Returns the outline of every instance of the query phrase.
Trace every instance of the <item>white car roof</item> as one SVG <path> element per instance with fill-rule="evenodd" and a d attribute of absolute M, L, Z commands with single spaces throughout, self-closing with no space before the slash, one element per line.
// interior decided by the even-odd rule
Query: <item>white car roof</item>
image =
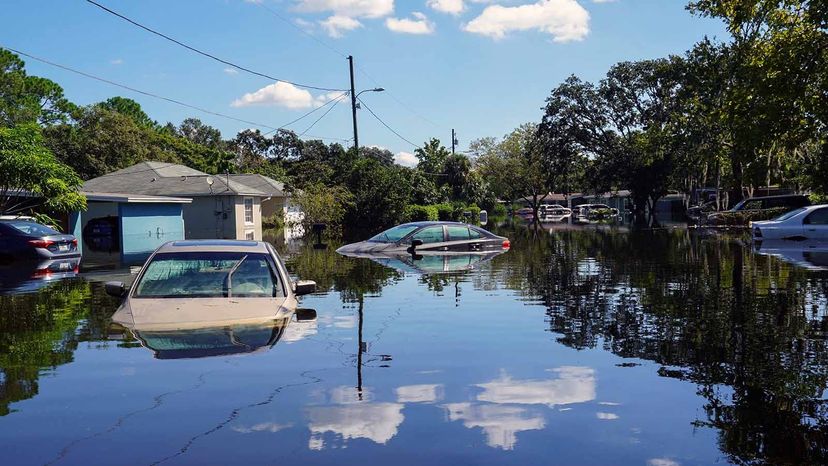
<path fill-rule="evenodd" d="M 188 252 L 236 252 L 259 253 L 270 253 L 265 243 L 260 241 L 242 240 L 181 240 L 167 243 L 158 248 L 157 253 Z"/>

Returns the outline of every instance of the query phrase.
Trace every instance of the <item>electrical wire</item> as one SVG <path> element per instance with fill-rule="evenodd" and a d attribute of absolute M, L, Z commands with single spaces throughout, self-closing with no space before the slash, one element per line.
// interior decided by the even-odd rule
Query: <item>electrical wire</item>
<path fill-rule="evenodd" d="M 304 35 L 312 39 L 329 50 L 343 58 L 347 58 L 347 55 L 343 52 L 330 44 L 320 39 L 314 35 L 308 32 L 293 22 L 289 20 L 273 9 L 268 6 L 263 2 L 253 2 L 258 6 L 264 9 L 282 21 L 286 23 Z"/>
<path fill-rule="evenodd" d="M 196 53 L 242 71 L 271 80 L 285 83 L 293 85 L 297 87 L 322 91 L 342 91 L 345 89 L 338 89 L 322 87 L 298 83 L 274 77 L 267 74 L 256 71 L 234 63 L 193 47 L 131 19 L 93 0 L 85 0 L 86 2 L 99 8 L 129 23 Z"/>
<path fill-rule="evenodd" d="M 261 128 L 270 129 L 270 131 L 262 134 L 266 135 L 287 127 L 298 122 L 324 107 L 349 94 L 347 91 L 329 100 L 322 105 L 287 123 L 278 127 L 273 126 L 238 118 L 196 106 L 174 99 L 138 89 L 100 77 L 57 63 L 8 47 L 1 45 L 0 46 L 14 53 L 57 68 L 77 74 L 81 76 L 134 92 L 143 95 L 161 100 L 211 115 Z M 345 141 L 349 141 L 346 139 L 338 138 L 316 137 L 320 139 L 327 139 Z"/>
<path fill-rule="evenodd" d="M 412 142 L 406 138 L 402 136 L 402 135 L 392 128 L 384 121 L 368 106 L 362 100 L 358 98 L 361 105 L 368 110 L 371 115 L 376 119 L 391 132 L 397 136 L 397 137 L 406 142 L 412 146 L 416 148 L 420 148 L 420 146 Z"/>
<path fill-rule="evenodd" d="M 385 94 L 386 94 L 399 105 L 413 115 L 437 128 L 443 129 L 444 127 L 427 118 L 406 104 L 396 96 L 393 92 L 386 88 L 385 89 Z M 378 87 L 384 87 L 375 79 L 361 66 L 358 63 L 356 66 L 357 70 L 371 81 Z"/>
<path fill-rule="evenodd" d="M 306 129 L 297 136 L 302 137 L 311 129 L 321 120 L 331 112 L 341 100 L 342 96 L 340 96 L 334 100 L 334 104 L 326 111 Z"/>

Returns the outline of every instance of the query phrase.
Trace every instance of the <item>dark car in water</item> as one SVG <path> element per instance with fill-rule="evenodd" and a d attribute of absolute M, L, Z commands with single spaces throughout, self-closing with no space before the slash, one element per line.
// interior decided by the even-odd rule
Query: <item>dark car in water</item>
<path fill-rule="evenodd" d="M 80 253 L 78 246 L 78 240 L 72 234 L 64 234 L 51 228 L 24 217 L 25 218 L 0 218 L 0 260 L 23 259 L 49 259 L 49 260 L 79 257 Z"/>
<path fill-rule="evenodd" d="M 455 222 L 444 222 L 424 221 L 402 224 L 385 231 L 365 241 L 349 244 L 339 248 L 336 252 L 348 256 L 360 256 L 364 254 L 389 253 L 395 252 L 424 253 L 442 251 L 473 253 L 487 253 L 511 248 L 509 238 L 499 236 L 481 228 L 467 224 Z"/>

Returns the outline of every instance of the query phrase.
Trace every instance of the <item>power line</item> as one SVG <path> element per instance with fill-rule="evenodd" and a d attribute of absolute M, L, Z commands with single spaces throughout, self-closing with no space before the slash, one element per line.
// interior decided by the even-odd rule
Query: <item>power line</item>
<path fill-rule="evenodd" d="M 342 95 L 335 99 L 333 105 L 316 120 L 306 129 L 302 133 L 297 136 L 301 137 L 307 133 L 311 129 L 321 120 L 331 112 L 341 100 L 344 95 Z"/>
<path fill-rule="evenodd" d="M 412 114 L 422 120 L 428 123 L 437 128 L 443 129 L 442 126 L 427 118 L 406 104 L 398 98 L 390 91 L 386 88 L 385 93 L 393 100 L 399 105 Z M 370 75 L 364 68 L 357 64 L 357 70 L 361 73 L 376 85 L 381 87 L 379 82 Z"/>
<path fill-rule="evenodd" d="M 275 10 L 269 7 L 264 2 L 255 2 L 255 4 L 266 10 L 279 19 L 292 27 L 304 35 L 312 39 L 326 48 L 343 58 L 348 58 L 345 53 L 326 42 L 311 34 L 288 19 L 283 16 Z"/>
<path fill-rule="evenodd" d="M 189 50 L 219 62 L 245 72 L 279 82 L 290 84 L 298 87 L 322 91 L 343 91 L 343 89 L 335 89 L 302 84 L 274 77 L 242 66 L 216 56 L 186 44 L 167 35 L 135 21 L 98 3 L 93 0 L 84 0 L 87 2 L 142 29 L 174 43 Z"/>
<path fill-rule="evenodd" d="M 264 124 L 238 118 L 228 115 L 206 109 L 177 100 L 138 89 L 81 71 L 11 48 L 4 46 L 0 46 L 16 54 L 21 55 L 45 64 L 52 66 L 101 82 L 147 96 L 212 115 L 258 127 L 262 128 L 271 129 L 265 135 L 287 127 L 307 117 L 313 113 L 348 94 L 348 92 L 344 92 L 338 96 L 329 100 L 321 106 L 279 127 Z M 338 140 L 341 138 L 319 138 L 322 139 L 334 139 Z"/>
<path fill-rule="evenodd" d="M 412 146 L 416 148 L 420 147 L 419 145 L 415 144 L 406 138 L 402 136 L 402 135 L 392 128 L 384 121 L 368 106 L 360 99 L 358 99 L 361 105 L 367 109 L 371 115 L 390 131 L 402 140 L 406 142 Z"/>

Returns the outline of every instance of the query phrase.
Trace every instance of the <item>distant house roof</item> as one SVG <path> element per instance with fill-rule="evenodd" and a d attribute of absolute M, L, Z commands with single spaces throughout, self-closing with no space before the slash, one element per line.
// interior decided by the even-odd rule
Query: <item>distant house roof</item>
<path fill-rule="evenodd" d="M 96 202 L 138 203 L 176 203 L 178 204 L 191 203 L 193 199 L 189 198 L 177 197 L 127 194 L 123 193 L 84 192 L 80 192 L 86 197 L 87 201 Z"/>
<path fill-rule="evenodd" d="M 88 193 L 121 193 L 131 195 L 166 196 L 182 196 L 187 197 L 225 195 L 244 195 L 262 197 L 273 197 L 284 196 L 283 184 L 262 175 L 212 175 L 181 165 L 151 161 L 141 163 L 86 181 L 81 189 Z"/>

